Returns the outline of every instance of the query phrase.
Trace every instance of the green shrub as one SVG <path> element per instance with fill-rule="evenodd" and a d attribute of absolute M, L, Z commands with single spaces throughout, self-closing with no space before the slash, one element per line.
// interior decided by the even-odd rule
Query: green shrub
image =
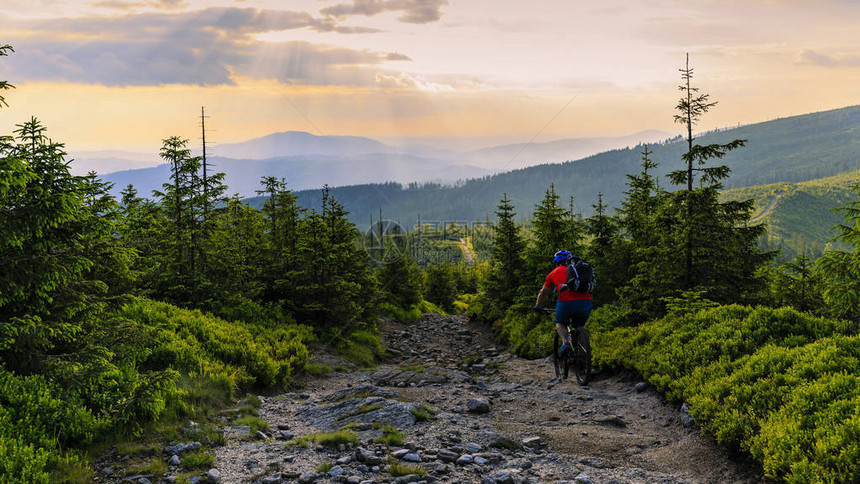
<path fill-rule="evenodd" d="M 334 463 L 330 461 L 325 461 L 317 465 L 315 469 L 317 473 L 326 473 L 330 471 L 334 466 Z"/>
<path fill-rule="evenodd" d="M 777 309 L 731 305 L 682 314 L 676 314 L 635 327 L 609 324 L 601 317 L 592 328 L 594 357 L 601 365 L 635 369 L 672 399 L 687 401 L 692 415 L 703 431 L 721 443 L 750 452 L 761 461 L 768 476 L 789 482 L 857 482 L 860 477 L 860 364 L 860 340 L 856 323 L 818 318 L 786 308 Z"/>

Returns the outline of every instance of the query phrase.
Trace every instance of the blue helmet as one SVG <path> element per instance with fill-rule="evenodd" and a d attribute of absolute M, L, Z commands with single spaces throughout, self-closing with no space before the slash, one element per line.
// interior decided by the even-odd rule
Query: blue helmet
<path fill-rule="evenodd" d="M 569 251 L 565 250 L 561 250 L 556 252 L 554 256 L 553 261 L 557 264 L 564 263 L 569 260 L 573 257 Z"/>

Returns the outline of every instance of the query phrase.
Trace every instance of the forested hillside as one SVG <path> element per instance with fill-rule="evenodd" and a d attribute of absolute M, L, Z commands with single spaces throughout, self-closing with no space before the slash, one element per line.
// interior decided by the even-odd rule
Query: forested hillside
<path fill-rule="evenodd" d="M 411 225 L 419 219 L 445 221 L 473 221 L 492 217 L 499 193 L 505 193 L 516 206 L 531 206 L 539 202 L 545 187 L 552 183 L 566 203 L 572 195 L 576 212 L 591 214 L 599 192 L 603 194 L 604 203 L 611 208 L 620 206 L 627 174 L 636 173 L 643 146 L 636 146 L 607 152 L 582 159 L 559 164 L 546 164 L 461 182 L 457 186 L 376 184 L 332 188 L 331 192 L 350 213 L 350 219 L 361 226 L 382 209 L 384 217 Z M 726 189 L 781 182 L 795 183 L 855 170 L 860 159 L 860 105 L 841 109 L 786 118 L 701 135 L 695 141 L 703 145 L 724 143 L 732 139 L 748 139 L 745 149 L 725 154 L 723 161 L 733 172 L 725 183 Z M 648 147 L 654 152 L 651 157 L 657 164 L 653 171 L 662 186 L 670 186 L 663 176 L 680 167 L 680 159 L 685 150 L 685 142 L 677 140 Z M 319 190 L 305 190 L 297 192 L 300 204 L 307 207 L 317 206 L 321 200 Z M 260 202 L 252 199 L 249 203 L 259 206 Z"/>
<path fill-rule="evenodd" d="M 860 182 L 860 172 L 854 171 L 843 174 L 799 183 L 779 183 L 727 190 L 721 195 L 726 200 L 743 200 L 752 198 L 756 200 L 753 222 L 767 225 L 767 238 L 764 246 L 782 251 L 780 260 L 788 260 L 805 253 L 814 258 L 820 257 L 828 248 L 845 248 L 845 244 L 832 240 L 840 233 L 834 228 L 843 221 L 843 215 L 836 210 L 855 198 L 852 187 Z"/>

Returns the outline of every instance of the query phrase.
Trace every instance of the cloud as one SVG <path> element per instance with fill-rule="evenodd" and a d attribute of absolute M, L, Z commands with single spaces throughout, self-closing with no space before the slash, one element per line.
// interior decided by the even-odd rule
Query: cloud
<path fill-rule="evenodd" d="M 403 12 L 398 20 L 405 23 L 424 24 L 438 21 L 441 17 L 441 7 L 448 4 L 448 0 L 353 0 L 352 4 L 344 3 L 325 8 L 320 11 L 321 14 L 337 18 L 343 18 L 354 15 L 374 16 L 386 12 Z"/>
<path fill-rule="evenodd" d="M 837 56 L 823 54 L 812 50 L 804 50 L 798 54 L 798 63 L 828 67 L 860 67 L 860 56 L 856 55 L 835 55 Z"/>
<path fill-rule="evenodd" d="M 333 18 L 316 18 L 306 12 L 263 10 L 247 8 L 212 8 L 193 12 L 135 14 L 118 17 L 99 17 L 22 21 L 16 31 L 22 38 L 9 40 L 19 51 L 8 63 L 8 78 L 35 80 L 60 80 L 116 86 L 179 84 L 200 85 L 233 85 L 235 76 L 317 85 L 332 84 L 374 84 L 374 73 L 361 72 L 367 67 L 391 60 L 412 60 L 403 54 L 359 50 L 300 42 L 265 43 L 256 39 L 257 34 L 295 29 L 310 29 L 326 32 L 367 32 L 373 29 L 339 26 Z"/>
<path fill-rule="evenodd" d="M 413 60 L 408 56 L 400 53 L 389 53 L 386 57 L 385 59 L 389 61 L 409 61 Z"/>
<path fill-rule="evenodd" d="M 148 7 L 166 10 L 177 10 L 185 7 L 189 4 L 184 0 L 148 0 L 134 1 L 130 2 L 126 0 L 102 0 L 93 4 L 96 7 L 115 10 L 128 11 Z"/>

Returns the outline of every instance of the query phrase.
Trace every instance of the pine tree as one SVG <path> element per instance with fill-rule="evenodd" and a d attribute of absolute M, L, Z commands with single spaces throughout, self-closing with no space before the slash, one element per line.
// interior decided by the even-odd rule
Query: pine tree
<path fill-rule="evenodd" d="M 494 242 L 491 266 L 490 272 L 487 277 L 484 292 L 500 309 L 506 309 L 513 304 L 517 297 L 518 288 L 522 283 L 525 272 L 525 264 L 524 253 L 526 244 L 514 219 L 516 215 L 514 207 L 505 193 L 496 212 L 497 222 L 494 228 Z"/>
<path fill-rule="evenodd" d="M 689 65 L 689 55 L 685 68 L 681 69 L 683 84 L 678 88 L 684 94 L 676 107 L 679 113 L 674 120 L 685 126 L 688 151 L 682 156 L 686 169 L 671 172 L 669 176 L 672 183 L 686 188 L 673 193 L 669 198 L 661 236 L 672 236 L 683 254 L 684 265 L 679 279 L 669 285 L 678 284 L 684 290 L 702 289 L 710 299 L 720 302 L 729 302 L 751 297 L 762 287 L 761 280 L 756 274 L 760 267 L 772 258 L 774 254 L 762 253 L 757 246 L 757 240 L 765 230 L 763 226 L 748 226 L 753 204 L 753 200 L 726 202 L 720 202 L 719 195 L 723 180 L 729 176 L 731 170 L 726 166 L 704 166 L 709 160 L 722 158 L 730 151 L 744 146 L 746 140 L 734 140 L 725 144 L 698 145 L 694 143 L 693 128 L 716 102 L 711 102 L 708 94 L 698 94 L 698 88 L 692 87 L 693 70 Z M 677 218 L 679 225 L 674 225 L 673 218 Z M 694 188 L 697 175 L 699 186 Z"/>
<path fill-rule="evenodd" d="M 614 217 L 607 215 L 602 193 L 598 193 L 598 204 L 593 205 L 594 213 L 585 223 L 588 233 L 591 237 L 584 256 L 597 272 L 597 282 L 593 296 L 594 304 L 606 304 L 614 301 L 617 288 L 625 281 L 624 277 L 626 268 L 621 262 L 623 258 L 618 222 Z"/>

